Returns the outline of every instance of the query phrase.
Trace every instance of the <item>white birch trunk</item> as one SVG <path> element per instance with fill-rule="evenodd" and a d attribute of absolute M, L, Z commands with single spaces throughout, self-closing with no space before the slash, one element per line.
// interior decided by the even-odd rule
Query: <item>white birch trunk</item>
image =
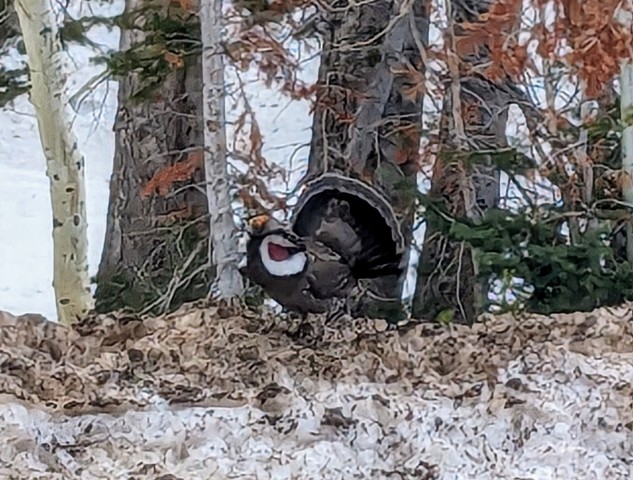
<path fill-rule="evenodd" d="M 633 208 L 633 62 L 631 58 L 621 61 L 620 81 L 621 97 L 621 120 L 624 126 L 621 139 L 622 155 L 622 192 L 624 201 Z M 633 223 L 629 220 L 626 227 L 627 237 L 627 260 L 633 263 Z M 620 8 L 617 13 L 618 19 L 631 30 L 633 23 L 630 11 Z M 629 9 L 632 6 L 629 0 L 626 3 Z"/>
<path fill-rule="evenodd" d="M 234 221 L 229 188 L 230 184 L 227 166 L 226 143 L 224 83 L 224 61 L 221 49 L 222 31 L 223 27 L 222 0 L 201 0 L 200 5 L 200 17 L 203 52 L 202 56 L 204 132 L 204 160 L 210 219 L 210 247 L 213 251 L 212 258 L 217 273 L 214 287 L 220 299 L 235 299 L 243 294 L 243 281 L 238 269 L 239 260 L 237 234 Z"/>
<path fill-rule="evenodd" d="M 85 197 L 84 160 L 77 147 L 77 142 L 72 132 L 70 120 L 66 110 L 68 103 L 64 94 L 65 78 L 63 74 L 63 64 L 57 26 L 49 0 L 16 0 L 16 8 L 26 49 L 31 79 L 30 97 L 37 116 L 40 138 L 47 164 L 47 174 L 49 178 L 53 218 L 54 276 L 53 283 L 58 319 L 61 323 L 69 324 L 83 318 L 91 308 L 92 300 L 89 281 L 87 255 L 88 245 Z"/>
<path fill-rule="evenodd" d="M 622 156 L 622 169 L 623 175 L 621 184 L 623 199 L 627 203 L 633 208 L 633 66 L 629 61 L 622 65 L 620 76 L 621 92 L 621 119 L 624 125 L 621 138 Z M 628 262 L 633 262 L 633 225 L 629 220 L 626 227 L 627 237 L 627 245 L 626 249 Z"/>

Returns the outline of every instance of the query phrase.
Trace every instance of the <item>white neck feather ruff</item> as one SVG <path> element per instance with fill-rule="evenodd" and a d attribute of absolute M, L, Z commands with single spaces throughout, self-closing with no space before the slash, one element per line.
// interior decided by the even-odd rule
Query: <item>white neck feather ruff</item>
<path fill-rule="evenodd" d="M 270 258 L 268 251 L 268 247 L 271 242 L 283 246 L 289 247 L 294 245 L 281 236 L 277 235 L 268 235 L 262 242 L 259 248 L 260 255 L 264 266 L 271 275 L 278 276 L 290 276 L 302 272 L 307 261 L 307 256 L 303 251 L 290 256 L 282 261 L 276 261 Z"/>

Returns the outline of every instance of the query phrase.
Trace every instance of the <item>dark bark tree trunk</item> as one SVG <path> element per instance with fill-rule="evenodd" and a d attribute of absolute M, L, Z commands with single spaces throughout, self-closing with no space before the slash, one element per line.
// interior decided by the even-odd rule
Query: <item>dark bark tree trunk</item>
<path fill-rule="evenodd" d="M 140 101 L 133 97 L 141 87 L 141 77 L 134 71 L 121 79 L 118 95 L 119 107 L 115 123 L 116 141 L 113 173 L 110 185 L 110 199 L 104 248 L 97 278 L 96 307 L 99 312 L 123 307 L 138 310 L 164 311 L 206 295 L 212 280 L 208 249 L 209 224 L 207 203 L 205 194 L 202 149 L 202 84 L 200 54 L 183 57 L 184 65 L 174 61 L 174 67 L 150 98 Z M 138 30 L 122 30 L 121 52 L 144 40 Z M 144 7 L 141 1 L 127 0 L 126 14 Z M 199 39 L 199 26 L 191 15 L 190 33 Z M 166 8 L 163 14 L 178 15 Z"/>
<path fill-rule="evenodd" d="M 305 180 L 311 179 L 326 171 L 335 171 L 361 179 L 381 189 L 393 205 L 406 237 L 410 242 L 415 201 L 415 187 L 421 131 L 422 104 L 424 95 L 424 51 L 428 37 L 428 0 L 414 0 L 406 10 L 400 11 L 401 3 L 390 0 L 378 0 L 353 6 L 344 0 L 334 2 L 328 12 L 324 13 L 326 22 L 329 26 L 322 53 L 308 171 Z M 375 281 L 370 288 L 374 293 L 391 301 L 373 303 L 365 308 L 367 315 L 393 318 L 402 313 L 400 299 L 405 275 L 382 278 Z"/>
<path fill-rule="evenodd" d="M 19 39 L 21 38 L 20 27 L 13 0 L 0 0 L 0 108 L 18 96 L 29 91 L 28 70 L 26 63 L 22 62 L 22 65 L 15 66 L 15 61 L 7 62 L 2 61 L 2 57 L 9 55 L 9 48 L 18 44 Z M 13 65 L 11 68 L 5 65 Z"/>
<path fill-rule="evenodd" d="M 16 37 L 20 34 L 19 23 L 14 7 L 13 0 L 0 0 L 0 51 L 7 41 Z"/>
<path fill-rule="evenodd" d="M 447 84 L 440 133 L 440 150 L 434 166 L 429 199 L 441 202 L 446 210 L 453 216 L 477 219 L 488 209 L 498 206 L 499 194 L 499 171 L 491 155 L 476 155 L 476 162 L 471 154 L 483 150 L 493 151 L 508 146 L 505 132 L 508 110 L 510 104 L 524 102 L 527 97 L 507 78 L 495 83 L 480 73 L 491 60 L 488 44 L 475 45 L 475 52 L 460 56 L 456 82 L 453 77 Z M 437 226 L 427 222 L 422 254 L 418 266 L 412 314 L 415 318 L 435 319 L 472 324 L 483 307 L 488 288 L 477 279 L 477 269 L 473 251 L 467 244 L 451 242 L 439 232 Z M 487 12 L 492 2 L 488 0 L 469 2 L 452 2 L 453 35 L 458 39 L 466 34 L 463 23 L 479 21 L 480 15 Z"/>

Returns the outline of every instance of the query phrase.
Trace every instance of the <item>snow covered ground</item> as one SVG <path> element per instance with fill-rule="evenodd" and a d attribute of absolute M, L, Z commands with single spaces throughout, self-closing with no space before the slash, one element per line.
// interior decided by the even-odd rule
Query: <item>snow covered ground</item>
<path fill-rule="evenodd" d="M 631 305 L 586 313 L 540 317 L 488 317 L 472 328 L 458 325 L 451 329 L 427 323 L 389 332 L 384 322 L 341 318 L 328 322 L 311 315 L 299 330 L 299 322 L 265 311 L 258 315 L 219 316 L 217 310 L 185 307 L 167 317 L 132 320 L 109 315 L 81 325 L 79 332 L 33 318 L 3 318 L 0 312 L 0 364 L 12 364 L 0 377 L 0 478 L 183 480 L 195 479 L 454 480 L 628 480 L 632 478 L 633 310 Z"/>

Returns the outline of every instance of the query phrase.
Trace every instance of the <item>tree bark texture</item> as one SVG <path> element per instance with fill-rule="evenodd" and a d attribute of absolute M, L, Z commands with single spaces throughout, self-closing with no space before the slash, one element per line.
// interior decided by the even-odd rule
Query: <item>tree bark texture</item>
<path fill-rule="evenodd" d="M 15 38 L 20 35 L 19 22 L 15 11 L 14 0 L 0 0 L 0 52 L 8 41 Z"/>
<path fill-rule="evenodd" d="M 425 0 L 378 0 L 356 4 L 342 0 L 336 0 L 323 11 L 326 29 L 318 81 L 318 91 L 314 117 L 308 170 L 305 180 L 309 180 L 326 171 L 335 171 L 361 179 L 379 188 L 393 205 L 408 243 L 411 239 L 420 141 L 425 67 L 424 61 L 429 27 L 427 11 L 429 2 Z M 401 296 L 405 275 L 385 277 L 372 282 L 370 289 L 378 295 L 391 301 L 368 306 L 366 313 L 373 316 L 390 316 L 401 314 Z M 407 257 L 403 264 L 406 273 Z"/>
<path fill-rule="evenodd" d="M 507 146 L 505 131 L 509 106 L 513 103 L 525 102 L 526 97 L 508 77 L 498 81 L 492 81 L 481 73 L 491 60 L 489 46 L 483 43 L 474 46 L 474 50 L 455 59 L 455 70 L 447 82 L 440 131 L 440 150 L 433 169 L 429 199 L 440 202 L 452 216 L 479 219 L 487 209 L 498 206 L 500 171 L 491 155 L 471 155 L 480 150 L 494 151 Z M 422 254 L 418 266 L 412 313 L 415 318 L 444 319 L 459 323 L 472 324 L 483 307 L 488 288 L 477 279 L 477 268 L 473 251 L 467 244 L 451 242 L 439 232 L 437 226 L 427 222 Z M 488 0 L 460 1 L 452 1 L 453 36 L 457 40 L 467 34 L 463 23 L 481 21 L 481 15 L 487 12 L 492 2 Z"/>
<path fill-rule="evenodd" d="M 173 67 L 150 97 L 141 101 L 133 97 L 141 87 L 141 72 L 132 72 L 121 78 L 118 92 L 119 108 L 114 126 L 116 137 L 114 165 L 110 185 L 110 197 L 104 249 L 97 279 L 97 310 L 104 311 L 125 307 L 135 310 L 165 311 L 206 295 L 212 276 L 208 253 L 209 222 L 204 183 L 202 120 L 201 63 L 199 53 L 172 60 Z M 191 22 L 186 30 L 199 39 L 199 26 L 195 16 L 173 7 L 163 7 L 161 15 L 171 15 L 173 19 Z M 137 29 L 122 30 L 120 47 L 123 52 L 144 41 L 143 32 Z M 147 6 L 142 0 L 127 0 L 125 14 L 129 16 Z M 137 22 L 143 22 L 145 18 L 139 15 Z"/>
<path fill-rule="evenodd" d="M 206 182 L 206 190 L 209 208 L 212 260 L 216 270 L 214 289 L 220 299 L 235 299 L 241 296 L 244 290 L 242 277 L 238 269 L 240 258 L 238 251 L 237 230 L 234 222 L 230 191 L 230 180 L 227 165 L 225 108 L 224 59 L 221 47 L 223 28 L 222 0 L 202 0 L 200 10 L 200 18 L 203 50 L 202 59 L 204 114 L 204 162 Z"/>
<path fill-rule="evenodd" d="M 84 158 L 78 149 L 76 139 L 72 131 L 65 92 L 65 80 L 61 47 L 58 39 L 56 22 L 49 0 L 18 0 L 16 8 L 28 58 L 31 82 L 30 98 L 36 112 L 40 138 L 46 161 L 50 187 L 53 218 L 53 248 L 54 264 L 53 281 L 58 319 L 61 323 L 70 324 L 84 317 L 92 307 L 87 258 L 88 247 L 85 193 Z"/>

